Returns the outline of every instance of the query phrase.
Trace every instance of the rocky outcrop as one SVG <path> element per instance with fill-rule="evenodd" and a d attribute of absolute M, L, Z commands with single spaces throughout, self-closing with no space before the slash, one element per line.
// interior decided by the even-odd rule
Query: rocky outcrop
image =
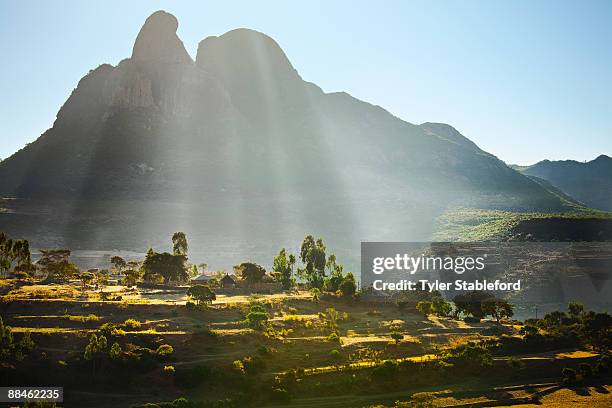
<path fill-rule="evenodd" d="M 183 44 L 176 34 L 178 23 L 176 17 L 164 11 L 157 11 L 147 18 L 137 37 L 133 48 L 132 59 L 136 61 L 173 63 L 191 63 L 192 61 Z"/>

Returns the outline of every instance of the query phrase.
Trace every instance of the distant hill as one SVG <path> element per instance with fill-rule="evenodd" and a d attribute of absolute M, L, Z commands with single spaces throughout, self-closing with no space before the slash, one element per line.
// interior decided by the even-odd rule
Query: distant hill
<path fill-rule="evenodd" d="M 184 229 L 195 245 L 215 253 L 227 253 L 236 258 L 250 256 L 272 257 L 271 250 L 310 233 L 324 236 L 339 251 L 353 253 L 360 240 L 421 240 L 430 238 L 436 217 L 447 209 L 456 206 L 517 211 L 559 212 L 573 209 L 575 204 L 509 167 L 445 123 L 410 124 L 382 109 L 341 92 L 325 93 L 318 86 L 302 79 L 277 43 L 265 34 L 243 28 L 201 41 L 194 61 L 176 34 L 177 18 L 161 10 L 148 17 L 136 39 L 131 56 L 115 66 L 104 64 L 85 75 L 60 110 L 52 127 L 35 141 L 0 163 L 0 196 L 19 198 L 4 203 L 12 212 L 0 215 L 0 228 L 33 240 L 35 245 L 66 245 L 93 249 L 115 247 L 139 249 L 162 244 L 174 230 Z"/>
<path fill-rule="evenodd" d="M 526 175 L 538 177 L 545 180 L 566 194 L 592 208 L 608 211 L 612 211 L 612 157 L 601 155 L 594 160 L 587 162 L 579 162 L 571 160 L 559 161 L 553 161 L 545 160 L 530 166 L 515 166 L 516 169 Z"/>

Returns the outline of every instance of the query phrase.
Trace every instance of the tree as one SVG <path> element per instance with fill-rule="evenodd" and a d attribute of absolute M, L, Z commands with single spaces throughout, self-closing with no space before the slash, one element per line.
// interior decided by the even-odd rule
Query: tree
<path fill-rule="evenodd" d="M 584 315 L 580 329 L 580 334 L 584 341 L 595 349 L 605 352 L 612 348 L 612 317 L 607 313 L 598 313 L 591 311 Z"/>
<path fill-rule="evenodd" d="M 4 324 L 2 317 L 0 315 L 0 362 L 8 358 L 14 358 L 19 361 L 23 359 L 28 353 L 34 349 L 35 345 L 34 341 L 32 339 L 29 331 L 24 332 L 20 340 L 16 341 L 10 326 Z"/>
<path fill-rule="evenodd" d="M 112 256 L 110 260 L 111 263 L 117 272 L 117 273 L 121 273 L 123 268 L 126 267 L 127 263 L 122 257 L 118 256 Z"/>
<path fill-rule="evenodd" d="M 187 290 L 187 295 L 194 299 L 198 305 L 203 304 L 201 303 L 207 304 L 212 303 L 212 301 L 216 300 L 216 296 L 214 292 L 210 288 L 209 286 L 205 285 L 198 284 L 191 287 Z"/>
<path fill-rule="evenodd" d="M 495 297 L 492 294 L 480 291 L 473 291 L 463 294 L 456 295 L 453 300 L 456 306 L 458 312 L 470 315 L 478 319 L 484 318 L 486 314 L 482 304 L 484 301 Z"/>
<path fill-rule="evenodd" d="M 305 267 L 297 272 L 307 280 L 311 287 L 321 288 L 323 285 L 325 275 L 326 257 L 326 248 L 321 238 L 317 239 L 316 242 L 312 234 L 305 237 L 300 250 L 300 258 Z"/>
<path fill-rule="evenodd" d="M 563 321 L 567 318 L 567 316 L 564 312 L 558 311 L 554 311 L 549 313 L 544 316 L 544 320 L 548 325 L 552 326 L 556 326 L 561 325 Z"/>
<path fill-rule="evenodd" d="M 192 265 L 190 269 L 190 276 L 192 277 L 196 277 L 198 274 L 199 273 L 196 265 Z"/>
<path fill-rule="evenodd" d="M 131 269 L 128 269 L 124 270 L 124 274 L 123 283 L 125 286 L 130 287 L 135 286 L 140 279 L 142 275 L 142 274 L 139 268 L 135 269 L 129 268 Z"/>
<path fill-rule="evenodd" d="M 98 337 L 96 334 L 92 334 L 89 342 L 85 348 L 84 357 L 86 361 L 92 361 L 93 376 L 95 376 L 96 362 L 101 359 L 102 355 L 106 354 L 107 345 L 107 341 L 106 336 L 102 335 Z"/>
<path fill-rule="evenodd" d="M 234 267 L 237 272 L 249 285 L 254 283 L 261 282 L 262 279 L 266 272 L 262 266 L 252 262 L 245 262 L 238 265 Z"/>
<path fill-rule="evenodd" d="M 400 331 L 396 330 L 395 330 L 391 332 L 390 337 L 394 340 L 396 345 L 398 345 L 401 340 L 403 340 L 404 336 Z"/>
<path fill-rule="evenodd" d="M 101 288 L 107 285 L 108 285 L 109 279 L 109 272 L 107 269 L 103 269 L 96 272 L 95 273 L 95 278 L 96 286 Z"/>
<path fill-rule="evenodd" d="M 94 273 L 88 272 L 83 272 L 78 275 L 79 280 L 82 282 L 82 291 L 85 292 L 86 286 L 88 284 L 94 281 L 95 277 Z"/>
<path fill-rule="evenodd" d="M 570 302 L 568 305 L 568 313 L 569 317 L 576 321 L 580 320 L 584 314 L 584 307 L 582 304 L 575 302 Z"/>
<path fill-rule="evenodd" d="M 357 289 L 355 279 L 353 274 L 350 271 L 343 279 L 338 288 L 341 293 L 343 297 L 350 297 L 355 295 Z"/>
<path fill-rule="evenodd" d="M 0 271 L 4 277 L 14 267 L 15 271 L 21 271 L 28 272 L 32 269 L 31 258 L 29 243 L 27 240 L 15 240 L 11 239 L 4 233 L 0 232 Z"/>
<path fill-rule="evenodd" d="M 42 271 L 46 273 L 48 277 L 59 279 L 70 279 L 79 273 L 78 267 L 69 260 L 71 251 L 67 249 L 55 249 L 53 250 L 41 250 L 42 255 L 41 259 L 37 262 Z"/>
<path fill-rule="evenodd" d="M 172 237 L 173 251 L 174 255 L 187 255 L 188 249 L 188 244 L 186 236 L 184 232 L 175 232 Z"/>
<path fill-rule="evenodd" d="M 13 346 L 13 342 L 14 340 L 11 327 L 4 324 L 2 317 L 0 315 L 0 358 L 4 354 L 8 353 Z"/>
<path fill-rule="evenodd" d="M 143 278 L 146 281 L 154 282 L 157 277 L 161 277 L 166 285 L 171 281 L 182 282 L 186 281 L 189 277 L 186 267 L 187 256 L 172 254 L 165 252 L 160 254 L 149 250 L 141 267 L 144 272 Z"/>
<path fill-rule="evenodd" d="M 113 360 L 117 360 L 121 357 L 122 353 L 122 350 L 120 346 L 117 342 L 114 342 L 109 352 L 109 357 Z"/>
<path fill-rule="evenodd" d="M 320 299 L 321 293 L 320 289 L 319 289 L 315 287 L 310 290 L 310 292 L 312 296 L 312 301 L 314 302 L 318 302 Z"/>
<path fill-rule="evenodd" d="M 452 305 L 441 297 L 437 297 L 432 301 L 433 307 L 433 312 L 440 316 L 448 316 L 451 314 L 452 310 Z"/>
<path fill-rule="evenodd" d="M 344 278 L 343 275 L 343 266 L 337 263 L 337 260 L 335 254 L 330 254 L 326 262 L 326 268 L 330 278 L 325 279 L 325 289 L 329 291 L 334 293 L 338 291 L 341 284 Z"/>
<path fill-rule="evenodd" d="M 430 301 L 419 301 L 416 305 L 416 310 L 423 314 L 423 315 L 427 316 L 433 312 L 433 303 Z"/>
<path fill-rule="evenodd" d="M 293 274 L 293 270 L 295 262 L 295 256 L 292 254 L 287 255 L 285 248 L 282 248 L 277 256 L 275 256 L 273 262 L 272 275 L 276 280 L 282 284 L 283 289 L 287 290 L 291 288 L 294 284 Z"/>
<path fill-rule="evenodd" d="M 499 325 L 500 320 L 504 318 L 511 318 L 514 314 L 512 305 L 506 301 L 501 299 L 495 298 L 490 298 L 484 300 L 481 305 L 484 315 L 491 315 L 496 321 Z"/>
<path fill-rule="evenodd" d="M 246 323 L 252 328 L 258 330 L 262 330 L 266 325 L 268 321 L 269 317 L 268 313 L 266 312 L 264 307 L 258 304 L 255 304 L 250 307 L 250 311 L 246 316 Z"/>

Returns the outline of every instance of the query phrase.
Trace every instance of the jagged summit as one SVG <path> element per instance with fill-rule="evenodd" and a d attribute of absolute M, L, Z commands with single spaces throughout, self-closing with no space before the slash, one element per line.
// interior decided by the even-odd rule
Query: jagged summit
<path fill-rule="evenodd" d="M 175 16 L 162 10 L 155 12 L 147 18 L 135 41 L 132 54 L 132 59 L 139 61 L 177 62 L 179 63 L 192 62 L 191 58 L 187 52 L 182 42 L 177 35 L 178 21 Z"/>

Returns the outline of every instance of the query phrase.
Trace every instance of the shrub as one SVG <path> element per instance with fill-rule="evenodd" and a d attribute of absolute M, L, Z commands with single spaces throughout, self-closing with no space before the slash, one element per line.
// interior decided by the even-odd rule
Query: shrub
<path fill-rule="evenodd" d="M 336 349 L 332 349 L 329 353 L 330 357 L 334 359 L 340 359 L 340 351 Z"/>
<path fill-rule="evenodd" d="M 252 311 L 247 314 L 246 318 L 246 322 L 248 326 L 256 330 L 261 330 L 265 327 L 268 320 L 270 316 L 265 312 L 254 312 Z"/>
<path fill-rule="evenodd" d="M 269 354 L 270 354 L 276 351 L 275 349 L 269 346 L 260 346 L 257 351 L 259 351 L 257 352 L 264 355 Z"/>
<path fill-rule="evenodd" d="M 164 366 L 163 370 L 165 374 L 170 375 L 174 374 L 175 373 L 175 369 L 174 366 L 170 365 L 168 366 Z"/>
<path fill-rule="evenodd" d="M 265 361 L 260 357 L 256 356 L 254 357 L 249 356 L 245 356 L 242 360 L 242 365 L 245 372 L 249 374 L 255 374 L 263 369 L 266 365 Z"/>
<path fill-rule="evenodd" d="M 340 338 L 336 332 L 333 332 L 327 337 L 327 341 L 332 342 L 340 343 Z"/>
<path fill-rule="evenodd" d="M 127 329 L 137 330 L 138 329 L 141 327 L 141 323 L 137 320 L 133 319 L 130 318 L 130 319 L 125 320 L 123 324 L 123 327 Z"/>
<path fill-rule="evenodd" d="M 122 350 L 120 346 L 117 342 L 114 342 L 109 352 L 109 357 L 114 360 L 116 360 L 120 358 L 122 354 Z"/>
<path fill-rule="evenodd" d="M 244 366 L 241 360 L 235 360 L 234 362 L 233 360 L 232 366 L 233 370 L 242 374 L 246 373 L 245 372 Z"/>
<path fill-rule="evenodd" d="M 357 290 L 355 279 L 353 274 L 349 272 L 344 278 L 342 282 L 341 282 L 339 286 L 339 290 L 341 293 L 343 297 L 350 297 L 356 294 L 356 288 Z"/>
<path fill-rule="evenodd" d="M 187 295 L 194 299 L 198 305 L 204 305 L 212 303 L 212 301 L 216 300 L 216 296 L 214 292 L 210 288 L 209 286 L 205 285 L 198 284 L 191 287 L 187 290 Z"/>
<path fill-rule="evenodd" d="M 432 313 L 433 311 L 433 303 L 429 301 L 419 301 L 416 305 L 416 310 L 426 316 Z"/>
<path fill-rule="evenodd" d="M 492 364 L 492 357 L 490 351 L 485 346 L 472 343 L 467 343 L 459 346 L 452 350 L 450 350 L 444 359 L 447 362 L 463 368 L 475 370 Z"/>
<path fill-rule="evenodd" d="M 173 347 L 171 345 L 165 344 L 163 344 L 159 346 L 156 351 L 156 354 L 160 356 L 167 356 L 171 355 L 174 351 Z"/>
<path fill-rule="evenodd" d="M 403 340 L 404 336 L 402 332 L 397 331 L 393 331 L 392 333 L 391 331 L 390 337 L 394 340 L 396 345 L 397 345 Z"/>
<path fill-rule="evenodd" d="M 371 376 L 374 381 L 387 381 L 391 380 L 396 377 L 399 370 L 399 366 L 397 362 L 390 360 L 384 360 L 381 365 L 375 368 L 372 372 Z"/>

